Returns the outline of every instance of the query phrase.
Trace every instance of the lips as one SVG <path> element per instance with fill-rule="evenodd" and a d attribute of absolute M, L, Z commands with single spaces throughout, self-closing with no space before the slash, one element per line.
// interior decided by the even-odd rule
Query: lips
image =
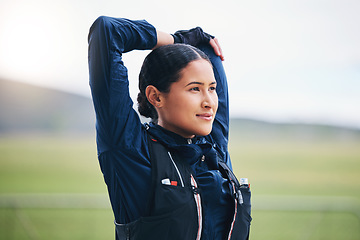
<path fill-rule="evenodd" d="M 204 120 L 211 121 L 213 118 L 213 114 L 209 113 L 206 113 L 202 114 L 196 114 L 196 116 Z"/>

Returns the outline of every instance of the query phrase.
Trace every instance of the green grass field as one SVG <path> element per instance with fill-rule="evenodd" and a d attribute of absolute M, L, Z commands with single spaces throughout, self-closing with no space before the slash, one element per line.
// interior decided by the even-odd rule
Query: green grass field
<path fill-rule="evenodd" d="M 356 140 L 322 139 L 270 139 L 236 138 L 232 137 L 230 143 L 230 151 L 235 172 L 240 177 L 248 177 L 251 184 L 253 204 L 253 218 L 251 233 L 251 240 L 273 239 L 277 240 L 286 239 L 313 240 L 317 239 L 336 240 L 360 239 L 360 142 Z M 81 138 L 43 137 L 8 138 L 2 137 L 0 141 L 0 239 L 54 239 L 114 239 L 113 218 L 106 190 L 98 164 L 94 137 Z"/>

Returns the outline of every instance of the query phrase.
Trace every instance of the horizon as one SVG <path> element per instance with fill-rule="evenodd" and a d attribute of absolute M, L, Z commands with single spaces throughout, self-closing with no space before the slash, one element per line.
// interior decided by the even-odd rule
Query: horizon
<path fill-rule="evenodd" d="M 360 126 L 351 126 L 347 125 L 335 124 L 320 122 L 298 121 L 293 121 L 289 120 L 279 121 L 270 120 L 262 118 L 249 117 L 245 116 L 237 116 L 230 113 L 230 122 L 233 120 L 250 121 L 255 123 L 259 123 L 279 125 L 293 125 L 316 126 L 336 128 L 339 128 L 357 131 L 360 131 Z M 79 97 L 88 99 L 92 105 L 92 100 L 91 96 L 82 94 L 77 92 L 73 92 L 62 89 L 39 85 L 22 81 L 10 80 L 0 78 L 0 84 L 2 81 L 6 81 L 10 83 L 19 84 L 26 86 L 37 88 L 41 89 L 45 91 L 54 91 L 63 94 L 68 94 Z M 140 118 L 147 121 L 148 119 L 143 117 L 138 113 Z M 136 111 L 137 103 L 135 101 L 133 106 Z"/>

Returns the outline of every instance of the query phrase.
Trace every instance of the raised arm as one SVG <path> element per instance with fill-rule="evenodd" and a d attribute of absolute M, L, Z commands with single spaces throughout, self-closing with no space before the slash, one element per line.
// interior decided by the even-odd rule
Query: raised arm
<path fill-rule="evenodd" d="M 172 44 L 174 43 L 174 39 L 171 35 L 171 34 L 163 32 L 164 31 L 156 30 L 157 36 L 157 43 L 155 47 L 152 49 L 154 49 L 161 46 L 166 45 Z"/>
<path fill-rule="evenodd" d="M 143 50 L 154 48 L 158 43 L 158 36 L 160 36 L 159 40 L 159 44 L 164 44 L 172 40 L 170 35 L 167 36 L 161 33 L 157 33 L 155 28 L 150 24 L 144 20 L 136 21 L 120 18 L 100 17 L 91 26 L 88 39 L 89 43 L 89 56 L 88 54 L 90 85 L 96 114 L 97 124 L 97 138 L 99 154 L 115 147 L 120 144 L 131 144 L 137 139 L 141 126 L 138 116 L 133 107 L 133 103 L 129 95 L 127 70 L 122 60 L 122 54 L 136 49 Z"/>

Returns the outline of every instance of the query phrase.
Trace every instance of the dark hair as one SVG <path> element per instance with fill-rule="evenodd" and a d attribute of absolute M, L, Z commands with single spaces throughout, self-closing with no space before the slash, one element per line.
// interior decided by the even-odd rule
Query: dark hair
<path fill-rule="evenodd" d="M 157 48 L 147 55 L 143 63 L 139 76 L 139 92 L 137 100 L 138 102 L 138 110 L 140 114 L 151 119 L 156 122 L 158 117 L 156 110 L 152 104 L 146 99 L 145 90 L 148 85 L 153 85 L 161 92 L 168 93 L 172 83 L 178 81 L 181 76 L 180 72 L 191 62 L 197 60 L 202 59 L 207 60 L 210 64 L 210 61 L 206 54 L 200 50 L 192 46 L 184 44 L 170 44 L 172 45 L 167 45 Z"/>

